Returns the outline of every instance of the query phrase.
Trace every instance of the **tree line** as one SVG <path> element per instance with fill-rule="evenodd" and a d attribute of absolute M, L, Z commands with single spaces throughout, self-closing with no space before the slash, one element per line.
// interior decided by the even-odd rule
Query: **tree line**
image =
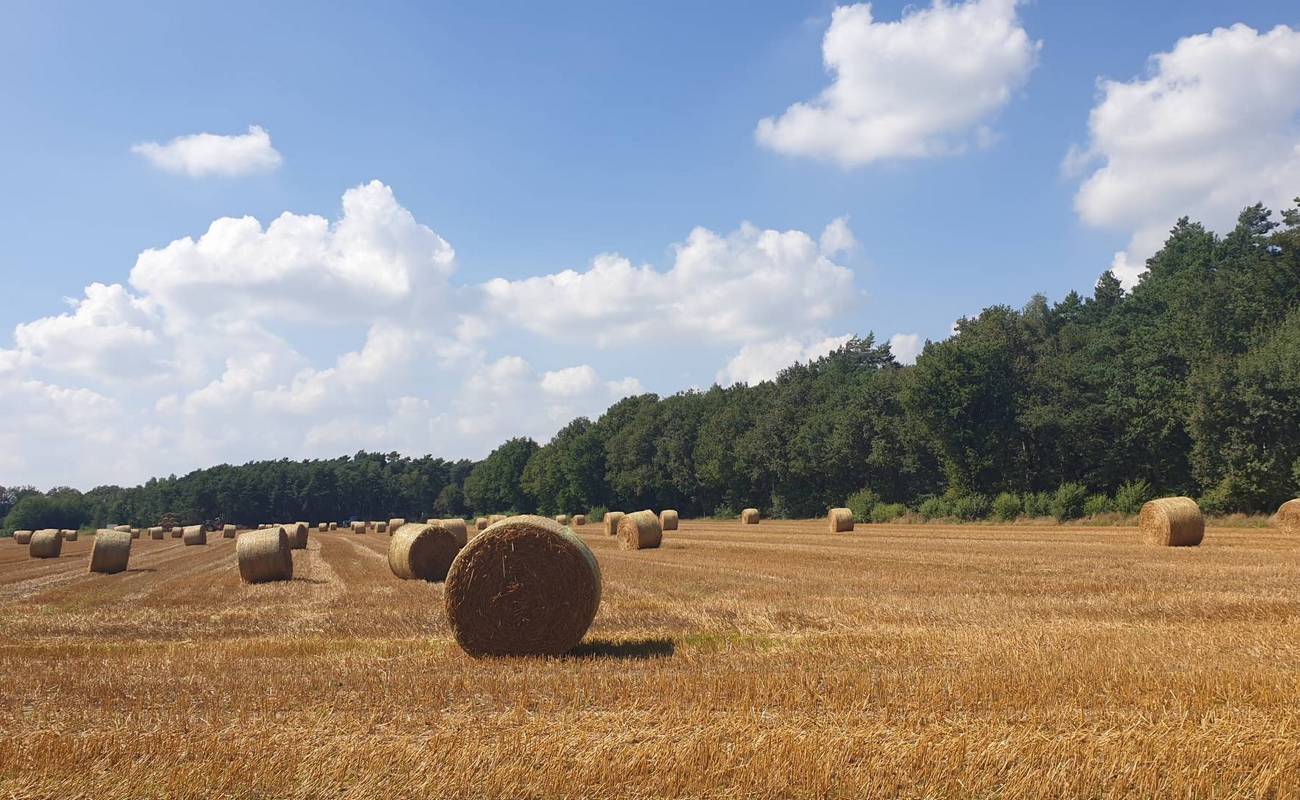
<path fill-rule="evenodd" d="M 959 322 L 951 338 L 927 344 L 913 366 L 904 366 L 868 333 L 821 358 L 784 369 L 774 381 L 622 399 L 597 419 L 575 418 L 543 446 L 528 438 L 510 439 L 480 462 L 362 452 L 338 459 L 222 465 L 133 487 L 102 486 L 83 493 L 73 489 L 0 488 L 0 509 L 6 529 L 153 522 L 166 512 L 185 520 L 252 524 L 265 521 L 444 517 L 504 512 L 556 514 L 617 508 L 677 508 L 684 516 L 729 515 L 751 505 L 774 517 L 809 517 L 850 502 L 859 518 L 887 519 L 907 513 L 970 518 L 1049 514 L 1064 518 L 1103 511 L 1128 512 L 1148 496 L 1177 493 L 1193 496 L 1210 512 L 1269 512 L 1300 491 L 1300 208 L 1284 211 L 1279 222 L 1261 204 L 1244 209 L 1233 230 L 1222 237 L 1185 218 L 1179 221 L 1135 288 L 1126 293 L 1112 272 L 1103 273 L 1089 296 L 1073 291 L 1054 304 L 1037 294 L 1022 307 L 994 306 Z"/>

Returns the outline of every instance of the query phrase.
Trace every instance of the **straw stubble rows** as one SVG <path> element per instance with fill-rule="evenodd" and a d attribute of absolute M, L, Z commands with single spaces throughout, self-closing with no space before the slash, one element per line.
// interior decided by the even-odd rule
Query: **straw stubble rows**
<path fill-rule="evenodd" d="M 86 573 L 90 541 L 66 542 L 59 559 L 28 560 L 23 546 L 0 543 L 0 796 L 191 797 L 423 797 L 436 790 L 474 796 L 1060 797 L 1204 796 L 1293 797 L 1300 794 L 1300 542 L 1274 530 L 1209 529 L 1200 548 L 1146 548 L 1133 529 L 963 526 L 860 526 L 851 534 L 829 534 L 824 521 L 687 522 L 657 549 L 628 551 L 594 525 L 579 531 L 602 565 L 602 606 L 579 651 L 563 659 L 471 660 L 454 644 L 444 616 L 440 585 L 394 579 L 387 562 L 387 537 L 312 533 L 306 550 L 294 551 L 294 581 L 256 585 L 239 582 L 233 540 L 211 537 L 205 547 L 186 547 L 178 540 L 135 540 L 128 571 L 109 576 Z"/>

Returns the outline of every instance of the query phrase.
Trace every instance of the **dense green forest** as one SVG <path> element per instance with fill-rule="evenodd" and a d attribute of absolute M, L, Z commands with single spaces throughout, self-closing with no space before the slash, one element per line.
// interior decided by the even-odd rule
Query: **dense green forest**
<path fill-rule="evenodd" d="M 106 486 L 91 490 L 0 488 L 0 508 L 8 529 L 154 522 L 167 511 L 187 521 L 254 523 L 269 520 L 449 516 L 504 511 L 555 513 L 608 508 L 678 508 L 683 515 L 726 514 L 753 505 L 769 516 L 811 517 L 848 502 L 862 518 L 889 519 L 911 510 L 925 517 L 1077 516 L 1105 511 L 1130 512 L 1150 495 L 1191 494 L 1210 512 L 1269 512 L 1300 491 L 1300 210 L 1285 211 L 1279 223 L 1260 205 L 1243 210 L 1235 229 L 1222 237 L 1187 219 L 1180 220 L 1135 290 L 1126 294 L 1112 273 L 1103 273 L 1090 297 L 1073 292 L 1054 304 L 1037 295 L 1020 309 L 997 305 L 958 323 L 955 336 L 927 344 L 914 366 L 902 366 L 870 333 L 815 361 L 786 368 L 775 381 L 660 397 L 650 394 L 622 399 L 596 420 L 575 419 L 543 447 L 529 439 L 510 439 L 479 463 L 373 453 L 309 462 L 280 461 L 218 466 L 129 488 Z"/>

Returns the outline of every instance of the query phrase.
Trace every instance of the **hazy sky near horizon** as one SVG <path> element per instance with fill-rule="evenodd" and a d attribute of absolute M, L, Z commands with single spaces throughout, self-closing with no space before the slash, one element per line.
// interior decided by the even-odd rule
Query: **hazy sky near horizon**
<path fill-rule="evenodd" d="M 1145 2 L 757 3 L 250 4 L 52 3 L 19 1 L 0 8 L 0 268 L 8 293 L 0 314 L 0 484 L 95 486 L 262 458 L 329 457 L 361 449 L 478 458 L 511 435 L 546 439 L 576 415 L 596 416 L 621 396 L 762 380 L 869 331 L 907 362 L 961 318 L 989 305 L 1089 290 L 1107 267 L 1131 284 L 1176 217 L 1187 214 L 1222 232 L 1249 202 L 1280 208 L 1300 192 L 1300 11 L 1293 2 Z"/>

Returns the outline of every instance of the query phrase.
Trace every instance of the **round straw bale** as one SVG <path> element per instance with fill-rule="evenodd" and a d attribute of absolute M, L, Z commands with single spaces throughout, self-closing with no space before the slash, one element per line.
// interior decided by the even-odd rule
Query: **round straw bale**
<path fill-rule="evenodd" d="M 830 532 L 835 533 L 841 532 L 854 531 L 855 523 L 853 512 L 847 508 L 831 508 L 828 515 L 828 521 Z"/>
<path fill-rule="evenodd" d="M 387 528 L 388 532 L 393 533 L 400 529 L 403 525 L 407 524 L 407 520 L 404 518 L 392 518 L 387 521 Z"/>
<path fill-rule="evenodd" d="M 574 514 L 571 519 L 571 527 L 581 527 L 586 525 L 586 516 L 582 514 Z"/>
<path fill-rule="evenodd" d="M 132 528 L 131 533 L 131 539 L 138 539 L 142 537 L 143 531 L 141 528 Z"/>
<path fill-rule="evenodd" d="M 379 533 L 389 533 L 389 528 L 387 523 L 383 521 L 380 521 L 375 524 L 376 532 Z"/>
<path fill-rule="evenodd" d="M 403 526 L 394 533 L 390 541 L 388 556 L 390 568 L 397 577 L 406 580 L 418 579 L 432 582 L 444 580 L 453 560 L 465 543 L 464 538 L 439 522 L 432 524 L 411 523 Z"/>
<path fill-rule="evenodd" d="M 500 514 L 494 514 L 489 516 L 489 525 L 495 524 L 504 520 L 507 519 L 506 515 Z"/>
<path fill-rule="evenodd" d="M 488 519 L 484 517 L 477 517 L 475 523 L 476 530 L 481 531 L 485 529 L 488 525 Z"/>
<path fill-rule="evenodd" d="M 743 524 L 758 524 L 760 518 L 759 511 L 754 508 L 747 508 L 741 511 L 740 519 Z"/>
<path fill-rule="evenodd" d="M 351 528 L 352 532 L 358 534 L 362 534 L 366 533 L 366 527 L 365 523 L 359 521 L 355 521 L 351 523 Z"/>
<path fill-rule="evenodd" d="M 321 522 L 317 524 L 316 528 L 318 532 L 326 532 L 329 530 L 329 526 L 326 522 Z"/>
<path fill-rule="evenodd" d="M 182 538 L 184 531 L 184 527 L 179 525 L 171 527 L 170 534 L 171 538 Z"/>
<path fill-rule="evenodd" d="M 328 531 L 336 531 L 338 527 L 338 522 L 330 522 L 328 526 Z"/>
<path fill-rule="evenodd" d="M 613 512 L 606 512 L 603 518 L 604 531 L 606 535 L 611 536 L 617 535 L 618 525 L 625 513 L 615 511 Z"/>
<path fill-rule="evenodd" d="M 599 607 L 601 591 L 600 569 L 590 550 L 576 534 L 552 520 L 538 516 L 516 516 L 491 525 L 458 553 L 446 578 L 444 596 L 448 618 L 458 644 L 471 656 L 562 655 L 577 645 L 589 627 Z"/>
<path fill-rule="evenodd" d="M 129 532 L 131 528 L 129 525 L 114 525 L 111 529 L 116 531 L 123 532 Z"/>
<path fill-rule="evenodd" d="M 678 530 L 679 517 L 678 512 L 673 509 L 665 509 L 660 512 L 659 520 L 662 531 Z"/>
<path fill-rule="evenodd" d="M 160 540 L 164 538 L 164 529 L 160 526 L 152 526 L 148 531 L 151 539 Z"/>
<path fill-rule="evenodd" d="M 435 520 L 432 524 L 439 524 L 451 531 L 458 539 L 462 547 L 468 542 L 468 528 L 465 520 L 458 518 L 449 518 L 451 519 Z"/>
<path fill-rule="evenodd" d="M 1165 546 L 1197 546 L 1202 542 L 1204 534 L 1204 518 L 1196 502 L 1188 497 L 1170 497 L 1149 501 L 1141 507 L 1138 523 L 1144 540 L 1147 544 Z"/>
<path fill-rule="evenodd" d="M 202 524 L 184 527 L 182 534 L 183 544 L 187 546 L 207 544 L 207 533 L 205 528 Z"/>
<path fill-rule="evenodd" d="M 650 549 L 660 547 L 662 539 L 662 531 L 658 517 L 652 510 L 644 510 L 625 515 L 619 520 L 617 530 L 621 548 L 629 550 Z"/>
<path fill-rule="evenodd" d="M 569 525 L 569 516 L 565 514 L 559 514 L 554 516 L 554 521 L 562 525 Z"/>
<path fill-rule="evenodd" d="M 33 535 L 33 531 L 29 530 L 15 530 L 12 538 L 16 544 L 25 545 L 29 544 Z"/>
<path fill-rule="evenodd" d="M 1279 508 L 1276 514 L 1276 522 L 1283 532 L 1300 535 L 1300 497 L 1283 503 Z"/>
<path fill-rule="evenodd" d="M 234 524 L 223 524 L 222 533 L 223 538 L 236 538 L 237 528 Z"/>
<path fill-rule="evenodd" d="M 285 533 L 288 539 L 290 549 L 306 549 L 308 537 L 308 528 L 304 523 L 298 522 L 285 524 L 280 527 Z"/>
<path fill-rule="evenodd" d="M 133 535 L 110 529 L 96 530 L 90 558 L 89 572 L 111 574 L 121 572 L 127 568 Z"/>
<path fill-rule="evenodd" d="M 291 580 L 293 575 L 293 561 L 288 539 L 283 528 L 277 527 L 268 529 L 246 532 L 236 540 L 236 551 L 240 577 L 245 583 L 260 583 L 272 581 Z"/>
<path fill-rule="evenodd" d="M 65 541 L 77 541 L 79 536 L 79 531 L 71 529 L 60 529 L 60 534 Z M 129 533 L 129 529 L 125 532 Z"/>
<path fill-rule="evenodd" d="M 58 529 L 43 529 L 35 531 L 30 537 L 29 556 L 35 558 L 56 558 L 60 555 L 63 542 L 64 541 Z"/>

